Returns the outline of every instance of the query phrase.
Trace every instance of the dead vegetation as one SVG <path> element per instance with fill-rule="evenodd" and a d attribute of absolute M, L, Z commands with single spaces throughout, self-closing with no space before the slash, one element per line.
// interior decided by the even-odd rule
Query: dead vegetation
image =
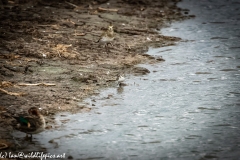
<path fill-rule="evenodd" d="M 75 0 L 71 0 L 67 1 L 59 0 L 48 1 L 44 0 L 34 0 L 5 1 L 1 0 L 0 14 L 0 107 L 11 109 L 20 109 L 25 110 L 33 106 L 39 107 L 49 111 L 50 115 L 60 111 L 89 111 L 91 108 L 78 105 L 83 99 L 90 95 L 99 93 L 99 89 L 110 86 L 114 86 L 116 78 L 118 73 L 142 75 L 150 72 L 143 68 L 135 67 L 136 64 L 143 63 L 157 63 L 164 60 L 161 56 L 155 57 L 145 54 L 149 46 L 156 47 L 162 47 L 174 44 L 181 39 L 174 37 L 169 37 L 161 35 L 159 31 L 167 22 L 186 18 L 188 16 L 183 16 L 180 9 L 176 7 L 177 0 L 110 0 L 79 1 Z M 115 35 L 115 39 L 109 53 L 105 52 L 103 47 L 96 42 L 104 29 L 105 31 L 110 23 L 114 26 Z M 0 143 L 4 149 L 6 143 Z"/>

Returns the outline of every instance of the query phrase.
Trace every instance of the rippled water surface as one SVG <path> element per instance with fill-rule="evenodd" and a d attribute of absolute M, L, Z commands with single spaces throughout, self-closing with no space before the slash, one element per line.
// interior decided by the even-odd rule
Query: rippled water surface
<path fill-rule="evenodd" d="M 152 65 L 140 65 L 149 69 L 152 73 L 139 77 L 126 75 L 126 85 L 122 88 L 110 88 L 103 91 L 100 95 L 86 100 L 94 109 L 89 113 L 62 116 L 58 115 L 57 120 L 70 120 L 54 131 L 47 131 L 35 136 L 51 153 L 65 153 L 76 159 L 143 159 L 182 159 L 186 160 L 201 159 L 240 159 L 240 44 L 240 2 L 236 0 L 211 1 L 203 0 L 199 1 L 187 0 L 179 4 L 180 7 L 190 9 L 190 14 L 194 14 L 197 18 L 174 23 L 168 28 L 162 29 L 161 34 L 180 37 L 185 41 L 180 42 L 175 46 L 153 49 L 149 49 L 149 54 L 161 56 L 167 61 Z"/>

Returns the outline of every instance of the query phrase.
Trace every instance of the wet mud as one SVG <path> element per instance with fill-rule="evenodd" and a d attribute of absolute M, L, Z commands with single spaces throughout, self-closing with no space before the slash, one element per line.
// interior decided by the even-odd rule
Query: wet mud
<path fill-rule="evenodd" d="M 16 113 L 26 112 L 27 109 L 33 106 L 41 108 L 43 113 L 47 118 L 47 129 L 51 129 L 55 127 L 53 117 L 56 113 L 66 111 L 73 112 L 87 112 L 92 109 L 88 106 L 83 106 L 80 102 L 88 96 L 100 94 L 102 88 L 116 85 L 117 74 L 133 74 L 137 75 L 148 74 L 148 70 L 135 65 L 142 63 L 158 63 L 165 60 L 160 57 L 156 57 L 145 54 L 149 47 L 160 47 L 174 45 L 180 38 L 161 35 L 159 31 L 161 28 L 174 21 L 194 17 L 188 14 L 188 10 L 182 10 L 176 6 L 178 0 L 137 0 L 112 0 L 80 1 L 71 0 L 71 1 L 36 1 L 1 1 L 0 14 L 0 108 L 1 117 L 0 122 L 0 151 L 7 151 L 18 150 L 16 142 L 10 135 L 12 129 L 8 117 L 4 114 L 10 111 Z M 108 51 L 102 46 L 96 43 L 103 31 L 105 31 L 110 24 L 114 26 L 115 38 Z M 36 150 L 46 150 L 43 148 L 35 147 Z M 29 145 L 26 149 L 27 152 L 33 145 Z"/>

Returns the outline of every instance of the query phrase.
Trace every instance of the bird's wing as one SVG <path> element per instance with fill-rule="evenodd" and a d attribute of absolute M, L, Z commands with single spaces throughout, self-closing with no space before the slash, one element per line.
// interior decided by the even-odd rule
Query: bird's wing
<path fill-rule="evenodd" d="M 99 37 L 98 41 L 94 42 L 96 43 L 100 43 L 98 42 L 103 38 L 101 37 L 106 36 L 107 33 L 106 32 L 102 32 L 101 36 Z"/>
<path fill-rule="evenodd" d="M 21 116 L 17 117 L 13 117 L 17 120 L 18 123 L 15 128 L 21 131 L 26 132 L 31 132 L 36 130 L 37 128 L 37 123 L 38 119 L 36 117 L 28 116 Z"/>

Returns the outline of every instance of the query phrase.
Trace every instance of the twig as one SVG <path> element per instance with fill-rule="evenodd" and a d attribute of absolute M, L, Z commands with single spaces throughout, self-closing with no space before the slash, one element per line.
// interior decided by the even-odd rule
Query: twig
<path fill-rule="evenodd" d="M 38 25 L 36 26 L 45 27 L 49 27 L 53 25 Z"/>
<path fill-rule="evenodd" d="M 66 1 L 64 2 L 76 8 L 78 7 L 78 6 L 72 3 Z"/>
<path fill-rule="evenodd" d="M 54 86 L 57 84 L 47 83 L 38 83 L 34 84 L 22 83 L 17 84 L 20 86 Z"/>
<path fill-rule="evenodd" d="M 0 87 L 0 91 L 1 91 L 9 95 L 17 96 L 21 96 L 25 94 L 23 93 L 19 93 L 9 92 L 1 88 Z"/>
<path fill-rule="evenodd" d="M 120 33 L 128 34 L 135 35 L 143 35 L 144 33 L 153 34 L 157 34 L 157 31 L 153 31 L 145 29 L 141 29 L 131 28 L 124 28 L 120 30 L 115 30 L 115 32 Z"/>
<path fill-rule="evenodd" d="M 85 36 L 87 34 L 83 33 L 75 33 L 72 35 L 77 36 Z"/>
<path fill-rule="evenodd" d="M 4 143 L 0 143 L 0 150 L 8 148 L 8 145 Z"/>
<path fill-rule="evenodd" d="M 158 34 L 158 32 L 157 31 L 147 30 L 149 29 L 144 29 L 130 28 L 124 28 L 124 30 L 133 31 L 141 32 L 154 34 Z"/>
<path fill-rule="evenodd" d="M 120 33 L 128 34 L 133 35 L 141 35 L 144 33 L 130 30 L 115 30 L 115 32 Z"/>
<path fill-rule="evenodd" d="M 100 7 L 98 7 L 98 10 L 103 11 L 118 12 L 117 11 L 119 10 L 117 9 L 108 9 Z"/>

